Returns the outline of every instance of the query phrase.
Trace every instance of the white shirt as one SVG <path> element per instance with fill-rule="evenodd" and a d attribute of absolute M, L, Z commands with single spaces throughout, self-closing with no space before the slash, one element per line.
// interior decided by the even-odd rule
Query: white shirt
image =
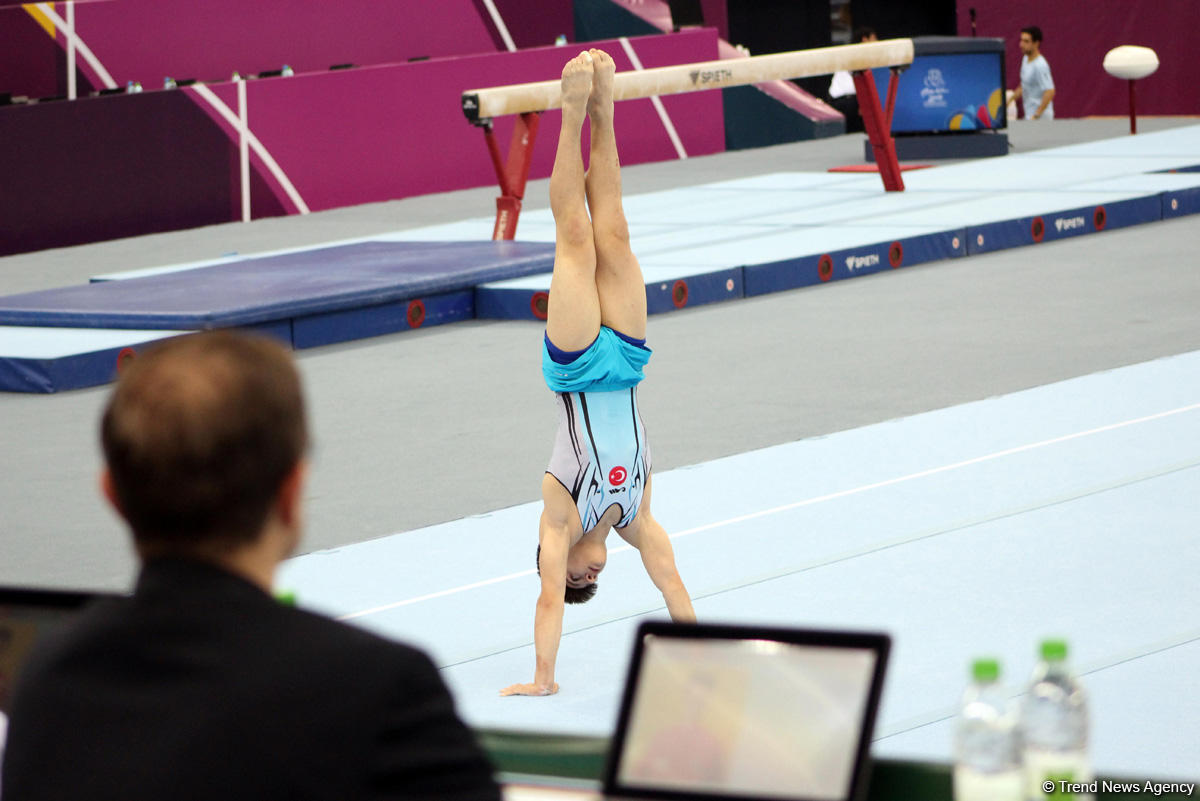
<path fill-rule="evenodd" d="M 829 89 L 829 97 L 835 98 L 852 95 L 856 95 L 856 88 L 850 72 L 846 71 L 840 71 L 834 73 Z"/>
<path fill-rule="evenodd" d="M 1048 63 L 1044 57 L 1039 54 L 1035 59 L 1031 60 L 1027 56 L 1023 56 L 1020 72 L 1020 78 L 1022 90 L 1022 96 L 1027 119 L 1032 119 L 1042 101 L 1043 96 L 1046 90 L 1055 89 Z M 1054 119 L 1053 101 L 1051 101 L 1044 111 L 1041 118 L 1046 119 Z"/>

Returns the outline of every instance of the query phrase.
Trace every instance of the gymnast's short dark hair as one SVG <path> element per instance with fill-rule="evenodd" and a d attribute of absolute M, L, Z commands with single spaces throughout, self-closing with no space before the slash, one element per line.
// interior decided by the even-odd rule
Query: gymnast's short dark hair
<path fill-rule="evenodd" d="M 1039 26 L 1029 26 L 1021 29 L 1021 33 L 1028 33 L 1030 36 L 1032 41 L 1039 43 L 1043 41 L 1043 34 Z"/>
<path fill-rule="evenodd" d="M 564 596 L 565 602 L 569 604 L 577 604 L 584 603 L 592 599 L 596 593 L 597 589 L 597 583 L 593 583 L 577 589 L 566 585 Z M 537 548 L 535 563 L 537 567 L 537 572 L 540 577 L 540 543 Z"/>
<path fill-rule="evenodd" d="M 101 420 L 101 443 L 119 508 L 143 553 L 163 554 L 232 549 L 255 541 L 283 482 L 303 458 L 309 442 L 300 379 L 289 350 L 266 337 L 221 330 L 173 338 L 141 353 L 123 370 Z"/>

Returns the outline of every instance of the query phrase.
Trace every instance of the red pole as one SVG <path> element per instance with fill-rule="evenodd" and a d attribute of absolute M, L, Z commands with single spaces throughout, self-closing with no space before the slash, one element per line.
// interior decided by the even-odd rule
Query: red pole
<path fill-rule="evenodd" d="M 1131 136 L 1137 133 L 1136 124 L 1135 95 L 1135 81 L 1130 78 L 1129 83 L 1130 115 Z"/>

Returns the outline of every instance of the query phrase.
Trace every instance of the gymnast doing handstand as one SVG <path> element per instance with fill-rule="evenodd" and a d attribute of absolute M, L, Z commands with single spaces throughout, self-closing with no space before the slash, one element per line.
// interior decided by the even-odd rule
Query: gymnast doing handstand
<path fill-rule="evenodd" d="M 637 389 L 652 351 L 645 346 L 646 292 L 640 266 L 630 248 L 629 233 L 622 206 L 620 169 L 613 123 L 614 62 L 608 54 L 594 48 L 568 61 L 562 73 L 562 123 L 550 185 L 550 202 L 556 226 L 556 248 L 542 358 L 544 379 L 556 394 L 558 429 L 549 465 L 542 481 L 543 510 L 540 521 L 537 560 L 541 586 L 535 609 L 535 669 L 533 683 L 512 685 L 500 691 L 502 695 L 549 695 L 556 692 L 555 667 L 566 603 L 582 603 L 595 595 L 597 577 L 607 563 L 606 539 L 611 529 L 639 552 L 647 574 L 661 593 L 673 621 L 695 621 L 691 600 L 679 575 L 669 537 L 651 513 L 651 456 L 638 406 Z M 582 126 L 586 116 L 590 121 L 590 166 L 585 174 L 582 156 Z"/>

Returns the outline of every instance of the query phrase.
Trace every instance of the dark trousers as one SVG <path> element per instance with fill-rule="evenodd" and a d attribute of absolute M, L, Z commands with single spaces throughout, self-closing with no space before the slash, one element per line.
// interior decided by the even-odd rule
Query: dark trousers
<path fill-rule="evenodd" d="M 863 132 L 865 128 L 860 112 L 856 95 L 847 95 L 832 99 L 828 102 L 846 117 L 846 133 Z"/>

